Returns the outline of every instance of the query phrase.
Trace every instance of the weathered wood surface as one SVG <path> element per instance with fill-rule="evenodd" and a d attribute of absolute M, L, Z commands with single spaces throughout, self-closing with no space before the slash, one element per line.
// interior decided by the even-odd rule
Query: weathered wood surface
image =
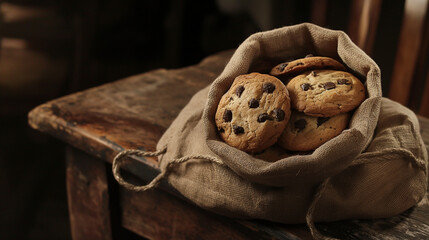
<path fill-rule="evenodd" d="M 120 198 L 122 209 L 122 213 L 121 220 L 124 227 L 139 234 L 149 239 L 234 239 L 238 240 L 257 239 L 273 239 L 270 234 L 255 228 L 245 226 L 232 219 L 227 218 L 208 212 L 162 191 L 133 192 L 121 188 Z"/>
<path fill-rule="evenodd" d="M 135 76 L 63 97 L 39 106 L 29 113 L 29 123 L 33 128 L 50 134 L 74 146 L 102 159 L 110 161 L 120 150 L 138 148 L 153 151 L 159 138 L 172 121 L 194 93 L 206 86 L 215 79 L 229 59 L 231 52 L 222 52 L 224 53 L 207 58 L 197 66 L 192 66 L 181 69 L 171 70 L 161 69 Z M 156 168 L 157 162 L 153 159 L 148 159 L 147 163 Z"/>
<path fill-rule="evenodd" d="M 68 148 L 66 158 L 67 162 L 66 177 L 66 181 L 68 201 L 72 238 L 75 240 L 84 240 L 88 239 L 101 240 L 111 240 L 111 227 L 109 205 L 109 196 L 106 175 L 106 163 L 93 158 L 75 149 Z"/>
<path fill-rule="evenodd" d="M 34 128 L 52 135 L 94 156 L 110 162 L 120 150 L 132 148 L 154 150 L 158 139 L 195 92 L 206 86 L 219 74 L 233 52 L 224 52 L 207 58 L 196 66 L 173 70 L 162 69 L 135 76 L 64 97 L 39 106 L 29 114 L 29 123 Z M 248 221 L 231 219 L 206 212 L 183 200 L 157 190 L 145 193 L 133 193 L 123 190 L 120 198 L 122 203 L 122 220 L 123 226 L 146 237 L 160 238 L 179 237 L 203 236 L 201 232 L 205 229 L 222 232 L 235 238 L 312 239 L 304 224 L 294 225 L 287 225 L 261 221 Z M 315 224 L 325 235 L 348 239 L 416 239 L 429 238 L 429 207 L 425 205 L 411 209 L 399 216 L 387 219 L 343 221 L 342 222 Z M 134 162 L 126 168 L 140 180 L 146 181 L 154 177 L 159 172 L 156 158 L 134 158 L 141 163 Z M 429 119 L 420 118 L 422 132 L 427 148 L 429 145 Z M 165 182 L 159 187 L 169 192 L 176 194 Z M 190 232 L 196 232 L 193 236 Z"/>

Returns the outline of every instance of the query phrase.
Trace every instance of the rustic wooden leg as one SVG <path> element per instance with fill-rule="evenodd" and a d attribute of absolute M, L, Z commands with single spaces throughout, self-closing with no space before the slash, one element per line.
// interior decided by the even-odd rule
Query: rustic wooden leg
<path fill-rule="evenodd" d="M 106 166 L 104 162 L 94 158 L 74 148 L 68 147 L 66 156 L 67 164 L 66 174 L 68 202 L 72 239 L 76 240 L 91 239 L 99 239 L 108 240 L 112 239 L 109 205 L 109 201 L 108 186 L 106 178 Z"/>

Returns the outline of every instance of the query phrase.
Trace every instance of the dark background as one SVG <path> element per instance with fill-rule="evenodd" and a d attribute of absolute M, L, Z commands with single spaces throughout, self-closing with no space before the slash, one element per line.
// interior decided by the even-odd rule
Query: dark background
<path fill-rule="evenodd" d="M 0 239 L 70 239 L 65 182 L 64 143 L 31 129 L 27 123 L 27 114 L 35 106 L 66 94 L 157 68 L 177 68 L 197 63 L 205 57 L 222 50 L 235 48 L 252 33 L 303 22 L 310 22 L 311 0 L 269 1 L 224 0 L 214 1 L 197 1 L 175 0 L 166 1 L 144 0 L 69 1 L 61 0 L 17 0 L 13 1 L 0 1 L 0 190 Z M 383 36 L 375 42 L 373 59 L 379 64 L 383 74 L 383 87 L 387 88 L 394 57 L 404 1 L 383 1 L 380 26 L 376 36 Z M 330 0 L 328 4 L 328 19 L 325 27 L 347 31 L 350 1 Z"/>

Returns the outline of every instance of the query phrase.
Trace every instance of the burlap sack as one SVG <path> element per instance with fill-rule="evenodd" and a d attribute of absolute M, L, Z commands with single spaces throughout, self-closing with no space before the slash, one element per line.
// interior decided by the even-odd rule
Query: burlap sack
<path fill-rule="evenodd" d="M 263 219 L 285 223 L 302 223 L 306 221 L 329 221 L 354 218 L 377 218 L 395 215 L 415 205 L 424 197 L 427 187 L 427 154 L 419 132 L 419 126 L 414 113 L 397 103 L 381 97 L 381 80 L 379 67 L 342 32 L 329 30 L 310 24 L 302 24 L 254 34 L 240 45 L 219 77 L 209 86 L 195 94 L 161 138 L 157 146 L 162 173 L 154 182 L 165 176 L 171 185 L 187 198 L 202 208 L 233 217 Z M 270 60 L 278 61 L 297 56 L 303 56 L 309 53 L 341 59 L 351 71 L 363 79 L 367 92 L 367 98 L 354 113 L 347 130 L 308 154 L 292 155 L 274 146 L 262 154 L 253 156 L 225 144 L 217 135 L 214 119 L 216 109 L 221 97 L 228 89 L 237 75 L 248 73 L 255 64 Z M 143 190 L 156 184 L 152 183 Z"/>

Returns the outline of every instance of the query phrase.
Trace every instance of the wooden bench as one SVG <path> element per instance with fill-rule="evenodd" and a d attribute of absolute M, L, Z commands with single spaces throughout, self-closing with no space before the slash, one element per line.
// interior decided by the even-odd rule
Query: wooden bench
<path fill-rule="evenodd" d="M 73 239 L 112 239 L 112 234 L 117 237 L 118 228 L 122 227 L 148 239 L 312 239 L 311 235 L 305 224 L 288 225 L 259 220 L 242 220 L 223 217 L 204 210 L 185 200 L 164 181 L 157 189 L 144 192 L 131 192 L 121 187 L 113 180 L 111 172 L 111 162 L 116 154 L 125 149 L 138 149 L 154 151 L 157 141 L 194 93 L 211 83 L 223 69 L 233 51 L 226 51 L 206 58 L 198 65 L 172 70 L 160 69 L 131 77 L 63 97 L 39 106 L 29 113 L 29 122 L 32 127 L 64 141 L 70 145 L 67 151 L 67 191 L 72 235 Z M 365 220 L 354 220 L 315 224 L 324 235 L 345 239 L 429 239 L 429 207 L 427 203 L 409 210 L 398 216 L 385 219 Z M 146 182 L 154 177 L 159 172 L 157 159 L 136 157 L 136 161 L 124 167 L 137 182 Z M 419 117 L 422 133 L 427 149 L 429 146 L 429 119 Z"/>

